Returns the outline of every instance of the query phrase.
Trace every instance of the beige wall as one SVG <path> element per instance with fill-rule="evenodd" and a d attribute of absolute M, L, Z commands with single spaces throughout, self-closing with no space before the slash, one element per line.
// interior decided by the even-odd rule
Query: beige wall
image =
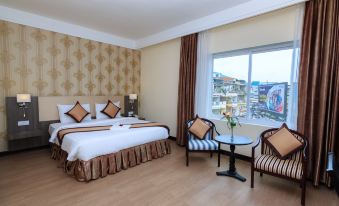
<path fill-rule="evenodd" d="M 218 27 L 210 30 L 210 49 L 211 53 L 214 53 L 227 51 L 258 46 L 265 45 L 293 40 L 294 36 L 295 24 L 294 24 L 298 13 L 297 11 L 298 5 L 287 8 L 279 10 L 266 14 L 244 20 L 234 23 Z"/>
<path fill-rule="evenodd" d="M 18 93 L 29 93 L 35 96 L 58 96 L 117 95 L 123 95 L 131 93 L 139 93 L 140 85 L 140 51 L 125 48 L 85 39 L 13 23 L 4 21 L 0 21 L 0 151 L 7 150 L 6 118 L 5 103 L 5 97 L 10 96 L 14 96 Z"/>
<path fill-rule="evenodd" d="M 172 131 L 171 135 L 175 136 L 176 126 L 177 101 L 180 49 L 180 40 L 177 39 L 142 49 L 141 54 L 141 114 L 150 119 L 163 122 L 169 125 Z M 295 26 L 296 10 L 297 6 L 287 8 L 231 24 L 218 27 L 211 30 L 210 37 L 210 48 L 212 53 L 232 50 L 293 40 Z M 236 134 L 249 136 L 254 140 L 260 133 L 269 127 L 255 125 L 243 124 L 241 128 L 236 128 Z M 213 120 L 216 124 L 218 130 L 224 134 L 229 132 L 224 121 L 217 120 Z M 250 156 L 250 146 L 236 147 L 236 152 Z"/>
<path fill-rule="evenodd" d="M 179 64 L 180 52 L 180 39 L 175 39 L 163 43 L 145 48 L 141 50 L 141 73 L 141 94 L 140 96 L 141 100 L 140 115 L 154 121 L 158 121 L 167 124 L 171 130 L 171 136 L 176 136 L 177 107 L 178 93 Z"/>

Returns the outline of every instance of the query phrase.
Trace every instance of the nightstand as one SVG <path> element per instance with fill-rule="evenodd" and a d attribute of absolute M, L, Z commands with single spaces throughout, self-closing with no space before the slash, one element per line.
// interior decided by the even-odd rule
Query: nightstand
<path fill-rule="evenodd" d="M 23 110 L 17 106 L 17 102 L 16 97 L 6 97 L 7 126 L 8 146 L 8 151 L 15 151 L 20 150 L 37 147 L 45 146 L 49 144 L 48 123 L 40 123 L 38 119 L 39 118 L 38 105 L 38 97 L 32 97 L 29 106 L 25 109 L 26 117 L 23 116 Z"/>

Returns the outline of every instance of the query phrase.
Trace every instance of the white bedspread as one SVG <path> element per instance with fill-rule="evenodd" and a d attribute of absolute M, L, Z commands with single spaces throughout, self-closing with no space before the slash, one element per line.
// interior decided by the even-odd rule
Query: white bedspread
<path fill-rule="evenodd" d="M 130 126 L 118 126 L 121 124 L 143 123 L 148 121 L 139 120 L 136 118 L 128 118 L 124 117 L 120 118 L 99 120 L 94 120 L 82 123 L 74 123 L 62 124 L 58 123 L 50 125 L 51 136 L 49 141 L 58 145 L 57 134 L 59 130 L 77 127 L 100 126 L 113 125 L 110 130 L 87 132 L 83 132 L 71 133 L 64 136 L 61 148 L 68 153 L 67 160 L 72 161 L 77 159 L 86 161 L 98 156 L 117 152 L 121 150 L 158 140 L 166 139 L 169 135 L 167 129 L 160 127 L 128 128 Z"/>

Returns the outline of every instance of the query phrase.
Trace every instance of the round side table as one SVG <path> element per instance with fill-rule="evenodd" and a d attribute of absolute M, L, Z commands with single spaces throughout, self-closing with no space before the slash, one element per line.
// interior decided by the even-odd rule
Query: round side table
<path fill-rule="evenodd" d="M 227 176 L 235 178 L 243 182 L 247 181 L 246 180 L 246 178 L 237 173 L 235 165 L 235 155 L 234 150 L 235 152 L 235 146 L 246 145 L 252 144 L 253 140 L 251 138 L 243 136 L 233 135 L 233 137 L 230 135 L 221 135 L 215 137 L 215 141 L 219 142 L 218 143 L 218 148 L 220 152 L 220 144 L 225 144 L 230 145 L 230 149 L 231 153 L 229 163 L 229 169 L 225 171 L 216 172 L 216 175 L 219 176 Z"/>

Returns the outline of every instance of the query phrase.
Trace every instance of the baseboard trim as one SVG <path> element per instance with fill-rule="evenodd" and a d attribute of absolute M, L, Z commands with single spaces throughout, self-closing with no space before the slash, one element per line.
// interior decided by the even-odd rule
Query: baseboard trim
<path fill-rule="evenodd" d="M 249 156 L 244 155 L 236 153 L 235 154 L 235 158 L 238 159 L 249 162 L 251 162 L 252 158 Z M 221 154 L 228 156 L 232 155 L 231 154 L 231 152 L 225 150 L 221 150 Z"/>
<path fill-rule="evenodd" d="M 47 149 L 51 146 L 47 145 L 43 145 L 45 146 L 42 146 L 30 148 L 20 150 L 12 151 L 6 151 L 0 152 L 0 157 L 11 155 L 20 153 L 30 151 L 45 149 Z"/>

